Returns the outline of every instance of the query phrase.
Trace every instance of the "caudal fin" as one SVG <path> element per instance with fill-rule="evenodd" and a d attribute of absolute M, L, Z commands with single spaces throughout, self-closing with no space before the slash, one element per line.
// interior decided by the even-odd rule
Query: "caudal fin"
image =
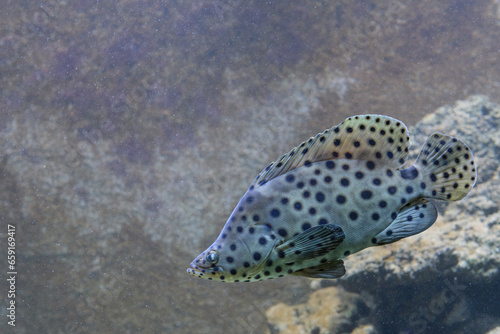
<path fill-rule="evenodd" d="M 472 152 L 467 145 L 460 140 L 450 136 L 434 133 L 426 141 L 417 159 L 416 164 L 420 170 L 424 171 L 425 179 L 421 186 L 428 193 L 428 197 L 448 201 L 455 201 L 464 198 L 471 190 L 475 184 L 477 177 L 476 168 Z"/>

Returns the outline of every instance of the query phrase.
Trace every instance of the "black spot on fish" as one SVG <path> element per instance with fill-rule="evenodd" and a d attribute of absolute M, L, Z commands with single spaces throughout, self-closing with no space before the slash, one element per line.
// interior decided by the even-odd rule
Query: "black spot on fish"
<path fill-rule="evenodd" d="M 348 171 L 349 169 L 349 165 L 348 164 L 344 164 L 343 166 L 342 164 L 342 168 L 344 171 Z"/>
<path fill-rule="evenodd" d="M 394 194 L 397 192 L 397 188 L 394 186 L 392 186 L 388 188 L 388 190 L 389 194 L 393 195 Z"/>
<path fill-rule="evenodd" d="M 312 215 L 316 214 L 316 209 L 313 207 L 312 206 L 309 210 L 309 213 Z"/>
<path fill-rule="evenodd" d="M 369 170 L 373 170 L 375 167 L 375 163 L 372 161 L 368 161 L 366 162 L 366 166 Z"/>
<path fill-rule="evenodd" d="M 298 211 L 302 210 L 302 204 L 299 202 L 295 202 L 294 204 L 294 208 Z"/>
<path fill-rule="evenodd" d="M 288 233 L 287 232 L 285 229 L 282 228 L 278 230 L 278 234 L 283 237 L 286 237 Z"/>
<path fill-rule="evenodd" d="M 376 221 L 376 219 L 377 221 L 380 217 L 378 213 L 373 213 L 372 215 L 372 219 Z"/>
<path fill-rule="evenodd" d="M 281 199 L 281 203 L 284 205 L 286 205 L 289 201 L 290 200 L 286 197 L 284 197 Z"/>
<path fill-rule="evenodd" d="M 301 189 L 305 186 L 304 182 L 300 181 L 302 182 L 298 182 L 297 184 L 297 188 Z"/>
<path fill-rule="evenodd" d="M 335 167 L 335 163 L 332 161 L 330 160 L 326 162 L 326 167 L 329 169 L 334 169 Z"/>
<path fill-rule="evenodd" d="M 310 197 L 310 192 L 306 190 L 306 191 L 303 192 L 303 197 L 306 198 Z"/>
<path fill-rule="evenodd" d="M 370 190 L 365 190 L 361 192 L 361 197 L 366 200 L 371 198 L 373 194 Z"/>
<path fill-rule="evenodd" d="M 327 183 L 331 183 L 332 179 L 330 176 L 326 176 L 324 179 L 324 182 Z"/>
<path fill-rule="evenodd" d="M 415 179 L 418 175 L 418 170 L 413 166 L 412 166 L 408 168 L 400 171 L 401 177 L 405 179 Z"/>
<path fill-rule="evenodd" d="M 340 184 L 344 187 L 348 187 L 350 182 L 349 181 L 347 178 L 342 178 L 340 182 Z"/>
<path fill-rule="evenodd" d="M 373 181 L 373 184 L 377 186 L 381 185 L 381 180 L 379 178 L 375 178 Z"/>
<path fill-rule="evenodd" d="M 338 195 L 336 199 L 336 202 L 339 204 L 344 204 L 346 201 L 346 197 L 342 195 Z"/>
<path fill-rule="evenodd" d="M 287 182 L 291 183 L 293 182 L 295 178 L 294 175 L 288 174 L 290 175 L 287 175 L 285 179 L 286 179 Z"/>
<path fill-rule="evenodd" d="M 280 211 L 277 209 L 275 208 L 270 211 L 270 215 L 275 218 L 279 217 L 280 215 Z"/>
<path fill-rule="evenodd" d="M 359 171 L 355 173 L 355 177 L 358 179 L 362 179 L 364 177 L 364 173 L 360 171 Z"/>
<path fill-rule="evenodd" d="M 388 169 L 386 172 L 386 174 L 388 177 L 392 177 L 393 176 L 393 172 L 392 171 Z"/>
<path fill-rule="evenodd" d="M 237 250 L 236 249 L 236 245 L 235 244 L 231 244 L 230 246 L 230 250 L 233 251 Z"/>
<path fill-rule="evenodd" d="M 254 252 L 253 254 L 253 258 L 255 261 L 259 261 L 261 258 L 261 254 L 258 252 Z"/>
<path fill-rule="evenodd" d="M 229 255 L 226 259 L 227 262 L 232 263 L 234 260 L 234 258 L 230 256 Z"/>
<path fill-rule="evenodd" d="M 358 218 L 358 213 L 354 211 L 351 211 L 349 214 L 350 219 L 354 221 L 355 220 Z"/>
<path fill-rule="evenodd" d="M 328 223 L 327 219 L 323 218 L 321 218 L 318 223 L 320 225 L 324 225 L 328 224 Z M 311 237 L 310 238 L 311 240 Z"/>
<path fill-rule="evenodd" d="M 381 208 L 385 208 L 387 206 L 387 202 L 383 200 L 379 202 L 379 207 Z"/>
<path fill-rule="evenodd" d="M 267 243 L 267 239 L 264 237 L 260 237 L 259 240 L 259 244 L 264 245 Z"/>
<path fill-rule="evenodd" d="M 324 202 L 325 198 L 325 195 L 321 192 L 317 192 L 315 198 L 316 196 L 316 200 L 319 202 Z"/>
<path fill-rule="evenodd" d="M 311 224 L 307 222 L 306 222 L 302 224 L 302 230 L 305 231 L 309 229 L 310 227 L 311 229 Z"/>
<path fill-rule="evenodd" d="M 260 217 L 258 215 L 254 215 L 252 218 L 254 222 L 255 221 L 256 222 L 260 220 Z"/>

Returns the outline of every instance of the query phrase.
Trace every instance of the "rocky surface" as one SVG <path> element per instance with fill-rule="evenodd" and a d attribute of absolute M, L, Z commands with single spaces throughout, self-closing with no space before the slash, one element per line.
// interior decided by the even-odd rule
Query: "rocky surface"
<path fill-rule="evenodd" d="M 324 289 L 313 292 L 309 297 L 306 303 L 293 306 L 289 306 L 281 302 L 267 310 L 266 315 L 272 327 L 272 332 L 287 334 L 314 333 L 338 333 L 349 332 L 355 328 L 355 324 L 361 316 L 367 316 L 369 308 L 366 304 L 366 301 L 358 294 L 347 292 L 340 288 L 329 287 Z M 358 333 L 362 333 L 361 329 L 357 329 Z"/>

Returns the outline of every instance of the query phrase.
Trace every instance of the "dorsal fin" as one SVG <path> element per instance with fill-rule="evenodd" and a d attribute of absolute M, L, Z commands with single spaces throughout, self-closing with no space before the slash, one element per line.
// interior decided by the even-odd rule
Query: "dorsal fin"
<path fill-rule="evenodd" d="M 391 117 L 379 115 L 361 115 L 350 117 L 340 124 L 322 132 L 299 145 L 265 168 L 252 183 L 253 188 L 261 185 L 274 178 L 307 164 L 334 159 L 372 160 L 380 164 L 399 169 L 403 167 L 407 161 L 409 140 L 408 130 L 404 124 L 398 120 Z"/>

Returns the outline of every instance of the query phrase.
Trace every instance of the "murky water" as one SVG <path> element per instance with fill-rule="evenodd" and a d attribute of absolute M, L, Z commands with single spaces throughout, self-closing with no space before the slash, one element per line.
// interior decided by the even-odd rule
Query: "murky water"
<path fill-rule="evenodd" d="M 321 1 L 302 3 L 255 1 L 118 1 L 110 2 L 50 0 L 38 2 L 4 0 L 0 14 L 0 216 L 3 222 L 0 232 L 0 326 L 2 333 L 379 333 L 485 333 L 500 326 L 499 287 L 500 229 L 498 223 L 498 129 L 500 90 L 500 13 L 498 1 Z M 185 274 L 190 261 L 215 239 L 235 205 L 260 170 L 302 141 L 354 114 L 387 114 L 409 124 L 414 152 L 433 130 L 462 137 L 476 154 L 479 174 L 475 191 L 462 202 L 442 207 L 442 218 L 429 230 L 414 239 L 357 253 L 346 260 L 347 276 L 338 280 L 314 280 L 298 277 L 248 284 L 227 284 L 196 279 Z M 436 115 L 426 116 L 443 106 Z"/>

